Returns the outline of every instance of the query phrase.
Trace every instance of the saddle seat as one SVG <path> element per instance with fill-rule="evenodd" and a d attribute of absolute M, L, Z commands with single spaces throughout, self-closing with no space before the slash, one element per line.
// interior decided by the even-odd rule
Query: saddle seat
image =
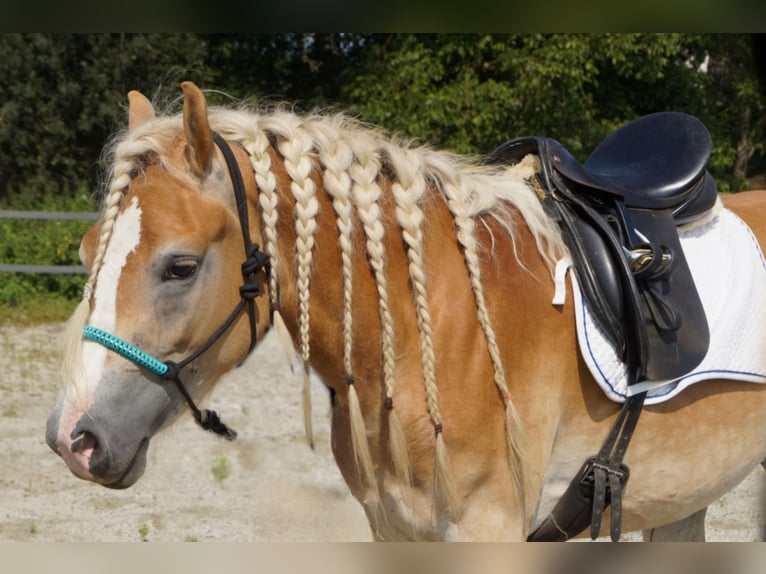
<path fill-rule="evenodd" d="M 619 199 L 627 207 L 655 210 L 670 209 L 677 224 L 687 223 L 706 213 L 715 203 L 717 196 L 717 187 L 714 179 L 706 169 L 712 146 L 710 135 L 703 123 L 693 116 L 678 112 L 659 112 L 642 117 L 626 124 L 609 135 L 597 146 L 583 163 L 578 162 L 564 146 L 555 139 L 544 137 L 522 137 L 504 143 L 489 155 L 488 163 L 515 164 L 529 153 L 545 156 L 555 170 L 565 177 L 573 194 L 597 197 L 599 193 Z"/>
<path fill-rule="evenodd" d="M 710 155 L 712 144 L 708 130 L 696 117 L 677 112 L 662 112 L 648 115 L 628 123 L 605 138 L 592 152 L 582 165 L 558 142 L 552 143 L 549 153 L 555 168 L 567 178 L 585 189 L 596 190 L 621 196 L 626 206 L 649 209 L 671 209 L 677 221 L 684 222 L 707 211 L 716 202 L 717 186 L 706 168 Z"/>

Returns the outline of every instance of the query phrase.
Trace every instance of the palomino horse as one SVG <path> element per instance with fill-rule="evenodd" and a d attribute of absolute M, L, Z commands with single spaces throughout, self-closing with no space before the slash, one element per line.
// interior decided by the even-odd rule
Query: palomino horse
<path fill-rule="evenodd" d="M 134 91 L 129 96 L 129 129 L 113 143 L 111 173 L 102 216 L 82 240 L 81 255 L 90 272 L 83 301 L 70 322 L 65 361 L 66 391 L 48 420 L 47 441 L 78 477 L 116 488 L 130 487 L 143 474 L 149 440 L 190 406 L 202 425 L 225 435 L 229 431 L 214 415 L 195 406 L 272 325 L 281 330 L 292 357 L 320 375 L 332 398 L 332 448 L 343 477 L 368 516 L 374 539 L 524 540 L 545 517 L 586 458 L 598 450 L 621 408 L 595 385 L 577 347 L 572 297 L 562 306 L 552 306 L 554 264 L 567 252 L 557 228 L 546 216 L 528 180 L 535 170 L 533 156 L 512 168 L 472 164 L 453 155 L 405 144 L 342 116 L 298 115 L 282 110 L 209 109 L 198 87 L 184 82 L 184 114 L 159 118 L 148 100 Z M 745 478 L 766 455 L 766 395 L 761 384 L 717 380 L 698 383 L 669 401 L 646 406 L 626 458 L 632 472 L 623 503 L 624 530 L 654 529 L 655 536 L 700 539 L 705 508 Z M 763 248 L 766 235 L 766 196 L 759 191 L 722 198 L 725 205 L 748 223 Z"/>

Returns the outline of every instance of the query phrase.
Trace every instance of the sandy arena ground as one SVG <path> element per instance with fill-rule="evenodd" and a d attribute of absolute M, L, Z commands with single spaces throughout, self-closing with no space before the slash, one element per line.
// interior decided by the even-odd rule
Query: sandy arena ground
<path fill-rule="evenodd" d="M 45 422 L 61 388 L 58 371 L 58 339 L 63 326 L 57 323 L 28 328 L 0 327 L 0 415 L 2 422 L 0 437 L 0 541 L 72 542 L 95 541 L 280 541 L 284 542 L 366 541 L 371 539 L 365 517 L 340 476 L 330 451 L 327 396 L 320 383 L 314 384 L 314 413 L 315 451 L 310 451 L 304 439 L 300 401 L 300 375 L 290 373 L 277 339 L 268 335 L 246 364 L 223 379 L 204 406 L 218 410 L 224 420 L 240 434 L 232 444 L 199 430 L 189 415 L 152 442 L 146 474 L 133 488 L 116 492 L 76 479 L 44 442 Z M 762 541 L 766 522 L 766 477 L 760 466 L 746 481 L 708 510 L 708 541 Z M 227 466 L 229 471 L 215 477 L 214 470 Z M 637 539 L 632 533 L 624 539 Z"/>

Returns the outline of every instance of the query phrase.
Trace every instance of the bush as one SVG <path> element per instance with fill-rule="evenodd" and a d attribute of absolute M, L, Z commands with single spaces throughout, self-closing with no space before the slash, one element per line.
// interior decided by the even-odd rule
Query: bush
<path fill-rule="evenodd" d="M 80 265 L 78 252 L 81 239 L 91 222 L 81 221 L 14 219 L 0 219 L 0 263 L 12 264 L 63 265 Z M 76 302 L 81 295 L 85 276 L 77 274 L 50 274 L 1 272 L 0 277 L 0 308 L 4 313 L 15 308 L 34 306 L 35 302 L 44 301 Z M 40 203 L 29 205 L 15 197 L 6 199 L 0 209 L 73 212 L 94 212 L 95 203 L 87 192 L 81 192 L 70 198 L 48 194 Z"/>

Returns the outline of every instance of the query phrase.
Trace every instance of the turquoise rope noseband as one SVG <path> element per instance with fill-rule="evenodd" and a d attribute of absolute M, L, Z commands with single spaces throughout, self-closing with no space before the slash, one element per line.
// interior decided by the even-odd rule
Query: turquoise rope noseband
<path fill-rule="evenodd" d="M 228 317 L 209 339 L 188 356 L 177 363 L 170 361 L 162 362 L 134 345 L 102 329 L 88 325 L 83 328 L 83 337 L 102 345 L 134 363 L 148 370 L 162 378 L 174 382 L 191 409 L 197 423 L 203 428 L 233 441 L 237 434 L 222 422 L 216 412 L 208 409 L 199 410 L 179 376 L 181 369 L 198 358 L 214 344 L 231 326 L 239 315 L 246 309 L 248 314 L 251 338 L 248 354 L 254 349 L 256 342 L 256 311 L 254 301 L 261 293 L 261 287 L 254 277 L 258 272 L 264 271 L 268 277 L 270 270 L 269 257 L 259 250 L 259 246 L 251 240 L 249 229 L 247 197 L 241 173 L 231 148 L 217 133 L 213 133 L 213 139 L 221 151 L 227 164 L 232 181 L 245 248 L 246 259 L 241 266 L 244 282 L 240 287 L 240 300 Z"/>
<path fill-rule="evenodd" d="M 83 336 L 87 339 L 94 341 L 116 352 L 125 358 L 145 368 L 162 377 L 167 373 L 169 369 L 168 365 L 151 356 L 137 347 L 101 329 L 91 326 L 85 326 L 83 330 Z"/>

